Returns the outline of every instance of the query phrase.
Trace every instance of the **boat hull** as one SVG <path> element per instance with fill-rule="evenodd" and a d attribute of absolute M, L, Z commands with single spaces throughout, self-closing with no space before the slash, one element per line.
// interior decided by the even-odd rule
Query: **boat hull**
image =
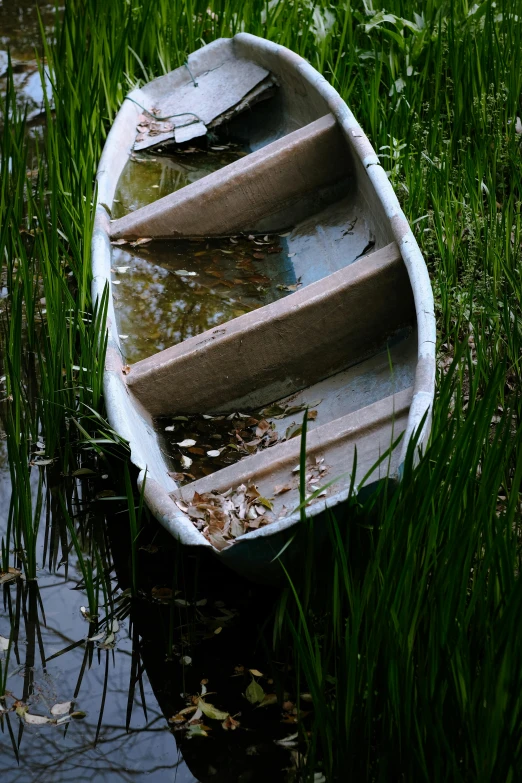
<path fill-rule="evenodd" d="M 252 148 L 260 153 L 264 147 L 330 115 L 348 148 L 349 167 L 357 184 L 358 201 L 372 226 L 372 241 L 377 248 L 397 248 L 410 288 L 408 310 L 416 344 L 411 379 L 399 386 L 397 393 L 359 408 L 343 417 L 343 432 L 333 432 L 331 443 L 344 443 L 343 459 L 334 466 L 344 463 L 344 478 L 336 483 L 325 498 L 318 498 L 307 509 L 307 516 L 318 518 L 330 507 L 342 507 L 348 496 L 353 454 L 357 446 L 359 468 L 355 485 L 400 432 L 404 433 L 400 446 L 394 449 L 389 460 L 382 463 L 365 485 L 372 486 L 386 474 L 398 480 L 409 443 L 414 433 L 421 448 L 429 436 L 435 377 L 435 324 L 431 286 L 424 260 L 379 159 L 348 107 L 331 85 L 310 65 L 288 49 L 243 32 L 232 39 L 218 40 L 189 58 L 192 73 L 197 73 L 198 56 L 210 62 L 225 53 L 253 63 L 273 76 L 279 88 L 273 110 L 268 111 L 264 137 L 257 142 L 253 131 Z M 184 545 L 210 547 L 222 562 L 254 581 L 277 582 L 282 574 L 276 555 L 284 550 L 286 557 L 300 556 L 291 544 L 302 514 L 289 508 L 284 516 L 259 529 L 250 531 L 219 552 L 182 511 L 178 501 L 186 499 L 191 485 L 181 488 L 169 474 L 150 412 L 155 395 L 146 396 L 150 378 L 144 377 L 141 392 L 137 380 L 142 369 L 127 371 L 120 342 L 111 285 L 112 241 L 116 234 L 109 217 L 119 177 L 136 144 L 136 124 L 143 106 L 147 106 L 147 88 L 131 93 L 132 100 L 123 102 L 107 140 L 98 171 L 98 199 L 92 245 L 93 301 L 99 300 L 109 286 L 108 329 L 109 336 L 104 379 L 105 400 L 110 423 L 119 435 L 130 443 L 131 459 L 140 471 L 138 484 L 153 515 Z M 290 456 L 281 457 L 287 468 L 294 457 L 297 438 L 277 447 L 281 456 L 285 448 Z M 245 459 L 244 463 L 261 456 L 269 466 L 249 474 L 254 482 L 271 469 L 266 453 Z M 175 195 L 174 206 L 180 214 L 184 190 Z M 306 298 L 307 287 L 282 302 Z M 320 437 L 329 437 L 327 429 L 336 430 L 339 426 L 327 424 Z M 239 228 L 235 212 L 230 232 Z M 278 399 L 276 379 L 271 401 Z M 190 347 L 182 344 L 179 349 L 185 356 Z M 161 87 L 166 90 L 168 77 L 162 77 Z M 244 467 L 237 469 L 234 481 L 239 478 Z M 355 264 L 368 263 L 363 255 Z M 308 447 L 314 449 L 314 431 Z M 228 187 L 224 174 L 220 186 Z M 196 198 L 195 188 L 186 197 Z M 316 448 L 324 450 L 324 439 Z M 317 523 L 317 534 L 325 528 Z M 367 308 L 374 306 L 370 296 Z M 166 358 L 157 360 L 164 366 Z"/>

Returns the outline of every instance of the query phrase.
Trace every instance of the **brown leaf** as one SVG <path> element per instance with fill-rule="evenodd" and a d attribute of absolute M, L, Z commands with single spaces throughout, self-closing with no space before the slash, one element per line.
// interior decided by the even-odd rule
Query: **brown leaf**
<path fill-rule="evenodd" d="M 240 722 L 235 720 L 232 716 L 228 715 L 226 719 L 222 722 L 222 728 L 226 730 L 234 730 L 238 728 L 240 726 Z"/>
<path fill-rule="evenodd" d="M 0 572 L 0 584 L 5 584 L 16 579 L 20 576 L 21 572 L 20 570 L 12 567 L 9 567 L 7 572 Z"/>
<path fill-rule="evenodd" d="M 257 438 L 261 438 L 270 428 L 270 423 L 265 419 L 264 419 L 260 421 L 259 422 L 256 429 L 255 434 Z"/>
<path fill-rule="evenodd" d="M 277 495 L 282 494 L 286 492 L 291 491 L 292 487 L 288 484 L 285 484 L 281 485 L 276 485 L 274 488 L 274 495 Z"/>

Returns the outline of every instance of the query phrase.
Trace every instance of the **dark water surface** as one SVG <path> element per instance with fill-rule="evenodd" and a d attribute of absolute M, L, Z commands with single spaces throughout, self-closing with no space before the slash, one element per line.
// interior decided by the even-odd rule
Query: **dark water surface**
<path fill-rule="evenodd" d="M 9 638 L 12 630 L 17 638 L 13 641 L 9 663 L 7 707 L 11 707 L 15 699 L 23 700 L 33 715 L 50 716 L 52 705 L 75 699 L 75 709 L 86 713 L 86 717 L 63 725 L 27 725 L 12 711 L 0 718 L 0 779 L 6 783 L 37 781 L 133 781 L 137 780 L 190 782 L 196 780 L 183 762 L 145 673 L 141 675 L 142 693 L 136 690 L 129 733 L 126 728 L 133 641 L 129 636 L 130 618 L 122 620 L 112 650 L 97 649 L 98 642 L 84 643 L 51 660 L 52 656 L 89 636 L 89 625 L 79 608 L 88 604 L 85 590 L 78 587 L 82 579 L 76 556 L 69 552 L 67 574 L 65 564 L 48 564 L 53 515 L 48 504 L 42 510 L 38 540 L 38 579 L 30 583 L 21 578 L 0 586 L 0 637 Z M 3 0 L 0 4 L 0 91 L 4 88 L 9 49 L 12 57 L 14 80 L 20 104 L 27 106 L 29 119 L 37 120 L 42 108 L 43 92 L 36 62 L 36 52 L 41 55 L 37 3 L 17 0 Z M 4 541 L 9 521 L 9 508 L 12 489 L 4 434 L 0 428 L 0 540 Z M 51 31 L 54 20 L 54 5 L 39 5 L 44 24 Z M 32 468 L 32 483 L 36 499 L 40 468 Z M 92 651 L 91 666 L 83 667 L 86 648 Z M 113 578 L 114 597 L 122 594 Z M 5 668 L 6 654 L 0 651 L 0 662 Z M 0 387 L 0 398 L 4 397 L 4 383 Z M 146 705 L 146 718 L 142 703 Z"/>

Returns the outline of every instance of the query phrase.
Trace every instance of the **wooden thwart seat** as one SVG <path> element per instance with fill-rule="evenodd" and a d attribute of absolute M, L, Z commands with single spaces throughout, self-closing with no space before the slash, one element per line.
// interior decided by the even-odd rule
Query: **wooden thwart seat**
<path fill-rule="evenodd" d="M 408 276 L 397 245 L 393 243 L 280 300 L 228 322 L 222 326 L 186 340 L 133 365 L 126 379 L 129 389 L 152 416 L 180 413 L 207 413 L 245 409 L 265 405 L 327 377 L 375 353 L 397 329 L 415 323 L 414 303 Z"/>
<path fill-rule="evenodd" d="M 337 477 L 345 485 L 353 463 L 354 448 L 357 444 L 357 480 L 361 480 L 373 466 L 380 453 L 384 454 L 404 430 L 414 388 L 410 387 L 356 411 L 318 427 L 309 433 L 307 439 L 307 459 L 311 461 L 318 457 L 324 457 L 325 474 L 319 483 L 324 484 Z M 290 487 L 276 500 L 276 504 L 286 503 L 286 508 L 291 511 L 288 502 L 296 503 L 299 477 L 295 469 L 299 463 L 301 439 L 296 437 L 249 456 L 234 464 L 221 469 L 217 472 L 194 481 L 171 494 L 172 498 L 190 502 L 195 492 L 202 494 L 211 491 L 222 493 L 243 484 L 255 483 L 260 493 L 266 497 L 274 497 L 278 486 L 285 485 Z M 387 473 L 389 465 L 385 459 L 381 472 L 382 476 Z M 394 466 L 398 455 L 393 455 L 390 460 Z"/>
<path fill-rule="evenodd" d="M 147 237 L 162 238 L 188 236 L 223 236 L 245 231 L 277 231 L 294 224 L 332 202 L 346 192 L 346 181 L 351 172 L 350 156 L 346 143 L 334 118 L 329 114 L 282 138 L 177 191 L 114 221 L 111 226 L 111 239 Z"/>

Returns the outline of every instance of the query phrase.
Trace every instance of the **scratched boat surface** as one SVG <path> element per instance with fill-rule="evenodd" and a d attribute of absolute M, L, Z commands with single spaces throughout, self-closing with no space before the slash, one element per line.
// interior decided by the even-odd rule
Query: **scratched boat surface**
<path fill-rule="evenodd" d="M 109 337 L 104 379 L 105 397 L 110 423 L 129 443 L 147 504 L 159 521 L 184 545 L 210 547 L 223 562 L 254 581 L 276 581 L 282 569 L 273 558 L 285 547 L 300 520 L 298 476 L 300 437 L 290 437 L 307 407 L 314 410 L 308 422 L 306 490 L 317 495 L 306 510 L 314 518 L 347 499 L 356 446 L 356 486 L 384 453 L 390 452 L 366 481 L 370 485 L 386 474 L 399 477 L 409 439 L 422 423 L 420 445 L 428 438 L 435 377 L 435 327 L 432 292 L 424 260 L 379 159 L 348 107 L 326 80 L 300 57 L 285 48 L 243 32 L 230 39 L 220 39 L 189 56 L 187 64 L 131 93 L 120 109 L 107 140 L 98 171 L 98 201 L 92 247 L 94 301 L 109 284 L 108 328 Z M 143 237 L 173 240 L 189 237 L 262 237 L 278 234 L 295 283 L 288 295 L 127 366 L 120 341 L 111 278 L 114 243 Z M 264 410 L 263 428 L 281 433 L 269 445 L 217 470 L 181 485 L 167 456 L 157 420 L 179 416 L 221 416 Z M 111 221 L 110 216 L 119 179 L 132 154 L 162 144 L 200 143 L 220 133 L 240 141 L 249 153 L 169 194 Z M 227 509 L 248 519 L 238 535 L 208 535 L 216 521 L 227 529 Z M 257 497 L 269 501 L 261 510 Z M 154 256 L 154 241 L 147 247 Z"/>

